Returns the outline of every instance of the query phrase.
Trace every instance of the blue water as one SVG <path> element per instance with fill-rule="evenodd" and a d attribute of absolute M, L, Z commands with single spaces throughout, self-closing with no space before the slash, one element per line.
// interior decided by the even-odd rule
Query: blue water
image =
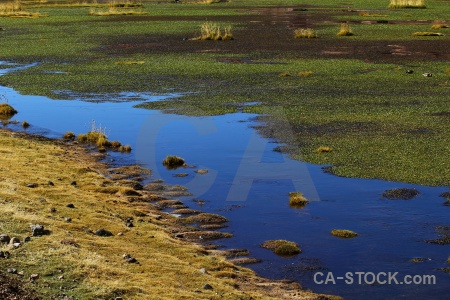
<path fill-rule="evenodd" d="M 107 159 L 141 164 L 153 170 L 152 179 L 163 179 L 166 183 L 186 185 L 195 196 L 182 198 L 189 207 L 199 208 L 194 199 L 205 200 L 202 210 L 220 214 L 230 219 L 229 226 L 223 230 L 234 233 L 234 238 L 217 241 L 225 248 L 249 248 L 252 257 L 263 259 L 262 263 L 248 266 L 262 276 L 278 279 L 291 279 L 316 292 L 341 295 L 348 299 L 401 299 L 412 298 L 445 299 L 450 281 L 450 275 L 436 269 L 450 266 L 446 261 L 450 253 L 450 245 L 426 244 L 424 240 L 438 238 L 435 227 L 441 225 L 450 226 L 450 207 L 443 206 L 444 199 L 439 194 L 450 189 L 446 187 L 431 187 L 377 180 L 343 178 L 324 173 L 321 167 L 292 160 L 284 154 L 272 150 L 280 144 L 260 136 L 253 128 L 255 115 L 240 113 L 209 117 L 188 117 L 135 108 L 136 104 L 148 101 L 160 101 L 177 95 L 160 95 L 127 93 L 112 95 L 91 95 L 89 101 L 73 100 L 54 100 L 44 97 L 21 95 L 8 87 L 0 87 L 0 92 L 19 113 L 12 118 L 32 125 L 27 131 L 60 138 L 65 132 L 86 133 L 92 120 L 106 128 L 110 139 L 132 145 L 132 154 L 112 154 Z M 436 284 L 424 285 L 391 284 L 358 284 L 357 272 L 389 273 L 399 272 L 396 278 L 400 283 L 405 275 L 435 275 Z M 258 246 L 268 239 L 287 239 L 301 244 L 302 254 L 289 258 L 280 257 Z M 385 190 L 400 187 L 417 188 L 422 194 L 410 201 L 384 199 L 380 196 Z M 181 156 L 194 168 L 168 171 L 161 164 L 164 157 L 170 154 Z M 295 209 L 288 206 L 288 192 L 301 190 L 312 202 L 302 209 Z M 330 236 L 330 230 L 335 229 L 352 229 L 360 234 L 357 238 L 345 240 Z M 318 272 L 317 280 L 325 280 L 328 272 L 333 272 L 335 285 L 331 279 L 325 284 L 316 283 L 313 276 Z M 355 283 L 347 285 L 342 278 L 351 271 Z M 421 263 L 409 262 L 414 256 L 432 259 Z M 195 169 L 209 169 L 208 174 L 202 175 L 194 173 Z M 177 173 L 189 173 L 188 178 L 173 177 Z M 368 273 L 365 278 L 370 282 L 373 277 Z M 381 273 L 380 280 L 389 279 Z M 24 130 L 15 125 L 14 130 Z M 1 70 L 5 73 L 14 70 Z"/>

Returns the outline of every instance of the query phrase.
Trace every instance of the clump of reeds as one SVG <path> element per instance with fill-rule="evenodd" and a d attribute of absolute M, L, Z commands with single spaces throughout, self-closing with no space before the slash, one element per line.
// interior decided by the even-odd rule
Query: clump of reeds
<path fill-rule="evenodd" d="M 101 124 L 97 125 L 95 121 L 96 120 L 92 120 L 91 125 L 91 130 L 85 134 L 79 134 L 77 137 L 77 141 L 83 143 L 95 144 L 100 152 L 104 152 L 108 149 L 110 149 L 122 152 L 131 152 L 131 146 L 127 145 L 123 146 L 120 142 L 116 141 L 112 142 L 108 140 L 108 137 L 106 133 L 106 128 L 101 126 Z M 72 132 L 64 134 L 63 139 L 67 134 L 67 138 L 71 137 Z"/>
<path fill-rule="evenodd" d="M 344 238 L 353 238 L 359 235 L 355 232 L 349 230 L 341 229 L 333 229 L 331 232 L 332 235 L 337 237 Z"/>
<path fill-rule="evenodd" d="M 350 27 L 350 24 L 347 22 L 344 22 L 340 23 L 340 30 L 337 34 L 337 36 L 350 36 L 354 35 Z"/>
<path fill-rule="evenodd" d="M 302 193 L 298 192 L 290 192 L 289 195 L 289 202 L 290 206 L 295 207 L 303 207 L 309 203 L 309 200 L 306 199 Z"/>
<path fill-rule="evenodd" d="M 318 36 L 314 29 L 310 28 L 297 28 L 299 29 L 294 30 L 294 38 L 318 38 Z"/>
<path fill-rule="evenodd" d="M 194 38 L 194 40 L 232 40 L 234 39 L 231 26 L 226 27 L 222 30 L 218 24 L 216 23 L 210 22 L 206 22 L 201 25 L 201 33 L 199 37 Z"/>
<path fill-rule="evenodd" d="M 22 123 L 22 127 L 25 129 L 29 127 L 30 127 L 30 125 L 27 121 L 23 121 Z"/>
<path fill-rule="evenodd" d="M 401 8 L 426 8 L 425 1 L 426 0 L 390 0 L 390 4 L 389 4 L 388 8 L 396 9 Z"/>

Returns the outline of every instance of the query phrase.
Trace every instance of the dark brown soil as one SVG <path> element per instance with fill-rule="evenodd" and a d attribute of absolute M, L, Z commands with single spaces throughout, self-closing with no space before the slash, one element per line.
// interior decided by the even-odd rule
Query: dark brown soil
<path fill-rule="evenodd" d="M 20 279 L 12 277 L 2 273 L 0 273 L 0 299 L 5 300 L 38 300 L 42 299 L 35 294 L 32 290 L 25 287 L 23 282 Z"/>
<path fill-rule="evenodd" d="M 338 22 L 333 16 L 353 16 L 359 12 L 336 9 L 327 9 L 317 6 L 299 6 L 276 8 L 246 8 L 230 6 L 224 9 L 252 12 L 252 15 L 224 16 L 215 16 L 214 21 L 219 23 L 228 21 L 238 25 L 233 28 L 233 35 L 235 39 L 231 41 L 201 41 L 191 40 L 200 32 L 194 32 L 187 36 L 178 36 L 158 34 L 117 36 L 101 36 L 96 38 L 104 39 L 103 46 L 99 51 L 105 51 L 113 55 L 123 55 L 137 53 L 181 53 L 206 52 L 223 53 L 224 57 L 218 60 L 227 63 L 254 63 L 253 60 L 260 59 L 273 60 L 272 63 L 277 63 L 276 59 L 287 58 L 348 58 L 359 59 L 369 62 L 402 62 L 402 63 L 432 60 L 448 61 L 450 57 L 447 45 L 448 41 L 444 39 L 418 39 L 411 41 L 377 41 L 347 39 L 343 45 L 342 39 L 334 38 L 321 38 L 304 40 L 292 38 L 294 29 L 304 27 L 311 27 L 315 29 L 335 23 L 338 29 Z M 143 16 L 135 17 L 125 16 L 128 22 L 133 20 L 140 21 L 144 20 L 149 22 L 158 21 L 204 21 L 207 16 L 187 16 L 183 17 L 165 16 Z M 388 26 L 397 22 L 387 20 L 381 22 L 374 22 L 366 26 Z M 122 15 L 107 21 L 120 21 L 125 20 Z M 235 57 L 231 58 L 227 56 L 237 53 L 244 55 L 240 59 Z M 420 21 L 430 23 L 430 27 L 432 21 Z M 316 9 L 320 8 L 322 12 Z"/>

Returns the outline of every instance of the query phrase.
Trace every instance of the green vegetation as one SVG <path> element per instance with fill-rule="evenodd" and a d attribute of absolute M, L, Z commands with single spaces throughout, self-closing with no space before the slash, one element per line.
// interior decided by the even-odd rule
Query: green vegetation
<path fill-rule="evenodd" d="M 71 6 L 69 1 L 25 5 L 27 11 L 37 11 L 49 17 L 34 19 L 3 18 L 2 23 L 0 60 L 25 63 L 40 62 L 36 66 L 0 77 L 0 84 L 11 87 L 23 94 L 44 95 L 54 99 L 64 97 L 56 91 L 69 91 L 87 100 L 92 93 L 111 93 L 128 91 L 162 93 L 180 92 L 180 97 L 161 102 L 147 103 L 139 107 L 193 115 L 214 115 L 241 111 L 264 114 L 260 119 L 271 129 L 262 132 L 291 145 L 288 149 L 292 157 L 313 163 L 331 165 L 330 171 L 340 176 L 374 178 L 431 185 L 449 185 L 447 156 L 450 134 L 448 124 L 449 106 L 450 66 L 443 53 L 450 40 L 449 34 L 439 37 L 414 37 L 412 32 L 428 32 L 435 20 L 448 20 L 450 7 L 438 1 L 427 1 L 427 9 L 392 9 L 386 14 L 386 4 L 376 0 L 359 1 L 344 5 L 328 0 L 308 9 L 308 27 L 313 28 L 320 38 L 301 41 L 292 38 L 292 28 L 277 20 L 277 15 L 269 9 L 296 8 L 285 12 L 295 19 L 304 18 L 303 5 L 293 0 L 279 2 L 272 0 L 253 1 L 243 0 L 204 5 L 181 4 L 143 1 L 142 11 L 147 15 L 95 17 L 88 14 L 89 7 Z M 224 28 L 231 26 L 236 39 L 231 43 L 197 42 L 190 40 L 206 20 L 214 20 Z M 347 38 L 336 37 L 336 24 L 340 22 L 349 22 L 357 35 Z M 298 74 L 302 70 L 313 72 L 314 76 L 280 76 L 280 74 Z M 313 151 L 324 145 L 334 149 L 324 155 Z M 287 135 L 284 127 L 290 125 L 294 136 Z M 245 102 L 259 102 L 259 105 L 245 106 Z M 422 77 L 421 73 L 433 73 L 431 78 Z M 360 16 L 362 10 L 375 16 Z M 414 74 L 406 74 L 406 70 L 413 70 Z"/>
<path fill-rule="evenodd" d="M 274 251 L 275 254 L 282 256 L 290 256 L 298 254 L 302 252 L 298 245 L 295 243 L 290 241 L 284 240 L 269 240 L 260 245 L 262 246 L 260 247 L 265 248 Z"/>
<path fill-rule="evenodd" d="M 355 232 L 348 230 L 337 229 L 333 229 L 331 232 L 332 235 L 337 237 L 344 238 L 353 238 L 359 235 Z"/>

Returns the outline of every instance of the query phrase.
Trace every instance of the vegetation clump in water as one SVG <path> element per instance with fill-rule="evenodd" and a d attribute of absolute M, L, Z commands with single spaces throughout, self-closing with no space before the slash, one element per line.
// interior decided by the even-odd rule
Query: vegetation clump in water
<path fill-rule="evenodd" d="M 1 103 L 0 106 L 0 118 L 3 117 L 10 117 L 17 113 L 17 110 L 16 110 L 11 106 L 7 103 Z"/>
<path fill-rule="evenodd" d="M 303 207 L 309 203 L 309 200 L 306 199 L 302 193 L 298 192 L 290 192 L 289 195 L 289 202 L 290 206 L 295 207 Z"/>
<path fill-rule="evenodd" d="M 173 155 L 168 155 L 170 156 L 166 156 L 162 163 L 168 170 L 175 169 L 186 166 L 185 160 L 183 158 Z"/>
<path fill-rule="evenodd" d="M 359 235 L 355 232 L 349 230 L 341 229 L 333 229 L 331 232 L 332 235 L 337 237 L 344 238 L 353 238 Z"/>
<path fill-rule="evenodd" d="M 416 189 L 412 188 L 413 189 L 403 188 L 398 188 L 394 189 L 387 190 L 381 195 L 385 198 L 393 200 L 409 200 L 415 197 L 421 193 Z"/>
<path fill-rule="evenodd" d="M 299 246 L 299 245 L 294 242 L 289 241 L 285 240 L 269 240 L 260 245 L 262 246 L 260 247 L 265 248 L 271 250 L 276 254 L 282 256 L 290 256 L 298 254 L 302 252 Z"/>

